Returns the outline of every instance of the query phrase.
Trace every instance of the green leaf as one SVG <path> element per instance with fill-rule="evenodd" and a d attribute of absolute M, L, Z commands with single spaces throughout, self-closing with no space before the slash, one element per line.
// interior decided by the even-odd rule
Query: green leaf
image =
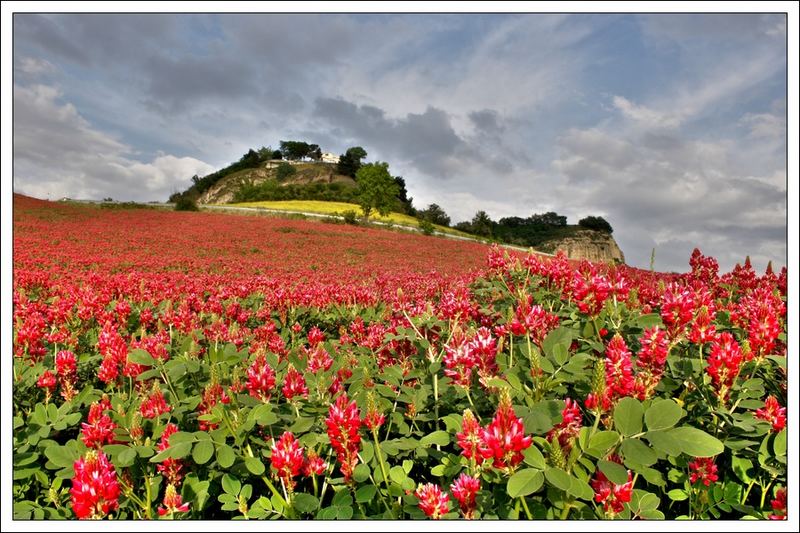
<path fill-rule="evenodd" d="M 171 445 L 166 451 L 170 452 L 169 456 L 172 458 L 179 459 L 186 457 L 191 451 L 193 443 L 191 442 L 182 442 L 175 445 Z"/>
<path fill-rule="evenodd" d="M 596 457 L 603 457 L 607 454 L 608 450 L 618 442 L 620 437 L 616 431 L 600 431 L 592 436 L 589 441 L 587 451 L 592 455 Z"/>
<path fill-rule="evenodd" d="M 133 363 L 145 366 L 154 366 L 156 362 L 154 358 L 146 350 L 140 349 L 135 349 L 128 353 L 127 359 L 129 363 Z"/>
<path fill-rule="evenodd" d="M 616 429 L 618 429 L 623 436 L 630 436 L 639 433 L 642 429 L 642 420 L 644 412 L 642 405 L 636 398 L 626 397 L 620 400 L 614 410 L 614 422 Z"/>
<path fill-rule="evenodd" d="M 541 470 L 529 468 L 518 471 L 512 475 L 508 482 L 506 489 L 510 497 L 514 498 L 522 496 L 526 496 L 535 492 L 541 488 L 544 480 L 544 476 Z"/>
<path fill-rule="evenodd" d="M 297 510 L 303 513 L 310 513 L 316 511 L 319 507 L 319 500 L 313 495 L 301 492 L 294 494 L 292 501 L 293 507 Z"/>
<path fill-rule="evenodd" d="M 589 501 L 594 498 L 594 491 L 588 483 L 572 475 L 570 479 L 571 481 L 570 487 L 567 492 L 575 497 Z"/>
<path fill-rule="evenodd" d="M 682 450 L 679 440 L 670 434 L 669 430 L 663 431 L 649 431 L 644 436 L 656 450 L 671 456 L 675 457 L 681 454 Z"/>
<path fill-rule="evenodd" d="M 573 330 L 565 327 L 559 327 L 548 334 L 542 342 L 542 349 L 547 356 L 551 357 L 560 365 L 564 364 L 568 356 L 570 347 L 573 337 Z M 563 347 L 557 353 L 557 346 Z"/>
<path fill-rule="evenodd" d="M 245 465 L 248 471 L 255 475 L 262 475 L 265 471 L 265 466 L 261 460 L 256 457 L 245 457 Z"/>
<path fill-rule="evenodd" d="M 355 501 L 359 503 L 363 503 L 372 501 L 375 496 L 377 492 L 377 488 L 373 485 L 365 485 L 358 488 L 355 495 Z"/>
<path fill-rule="evenodd" d="M 688 499 L 688 493 L 682 489 L 672 489 L 667 493 L 667 497 L 668 497 L 673 501 L 683 501 Z"/>
<path fill-rule="evenodd" d="M 365 464 L 358 464 L 353 471 L 353 479 L 359 483 L 363 482 L 369 478 L 371 472 L 369 466 Z"/>
<path fill-rule="evenodd" d="M 295 422 L 289 429 L 291 431 L 296 435 L 298 435 L 307 432 L 313 426 L 316 419 L 313 417 L 300 417 L 302 418 L 297 418 Z"/>
<path fill-rule="evenodd" d="M 349 492 L 348 488 L 342 488 L 336 492 L 332 500 L 331 505 L 339 507 L 344 507 L 352 505 L 353 499 Z"/>
<path fill-rule="evenodd" d="M 627 459 L 645 466 L 649 466 L 655 463 L 658 459 L 657 455 L 653 450 L 638 439 L 624 439 L 621 445 L 621 449 L 623 456 Z"/>
<path fill-rule="evenodd" d="M 216 448 L 216 455 L 217 461 L 220 467 L 224 468 L 228 468 L 234 464 L 236 457 L 236 455 L 232 447 L 226 444 L 222 444 Z"/>
<path fill-rule="evenodd" d="M 201 465 L 209 461 L 214 452 L 214 446 L 212 440 L 202 440 L 195 443 L 192 455 L 194 462 Z"/>
<path fill-rule="evenodd" d="M 235 477 L 229 474 L 224 474 L 222 478 L 221 484 L 224 492 L 235 497 L 238 496 L 241 489 L 241 484 L 239 480 Z"/>
<path fill-rule="evenodd" d="M 787 449 L 787 436 L 786 429 L 784 429 L 776 435 L 774 441 L 773 446 L 773 450 L 776 456 L 782 456 L 786 455 Z"/>
<path fill-rule="evenodd" d="M 544 470 L 546 467 L 546 463 L 544 458 L 540 450 L 534 445 L 532 445 L 526 449 L 523 453 L 524 458 L 524 462 L 529 465 L 540 470 Z"/>
<path fill-rule="evenodd" d="M 748 459 L 736 456 L 731 457 L 732 468 L 735 474 L 745 483 L 749 484 L 754 479 L 749 472 L 753 467 L 752 462 Z"/>
<path fill-rule="evenodd" d="M 392 466 L 389 472 L 389 475 L 392 481 L 396 483 L 401 484 L 406 477 L 407 477 L 405 472 L 401 466 Z"/>
<path fill-rule="evenodd" d="M 569 474 L 560 468 L 551 467 L 545 470 L 545 477 L 550 484 L 559 489 L 565 491 L 569 491 L 571 484 L 571 478 Z"/>
<path fill-rule="evenodd" d="M 54 464 L 60 468 L 72 468 L 74 463 L 80 456 L 65 446 L 51 445 L 44 450 L 44 455 Z"/>
<path fill-rule="evenodd" d="M 636 324 L 643 329 L 648 328 L 655 326 L 663 326 L 662 320 L 659 314 L 652 313 L 654 314 L 647 314 L 641 315 L 636 318 Z"/>
<path fill-rule="evenodd" d="M 695 457 L 712 457 L 722 453 L 724 447 L 721 441 L 705 432 L 699 429 L 688 426 L 683 426 L 669 430 L 669 434 L 677 440 L 682 451 L 688 455 Z"/>
<path fill-rule="evenodd" d="M 598 463 L 598 468 L 613 484 L 622 485 L 628 482 L 628 471 L 622 466 L 614 462 L 604 460 L 600 460 Z"/>
<path fill-rule="evenodd" d="M 442 446 L 446 445 L 450 443 L 450 436 L 447 432 L 442 430 L 438 430 L 426 435 L 420 439 L 420 445 L 427 446 L 433 444 Z"/>
<path fill-rule="evenodd" d="M 133 464 L 137 456 L 137 451 L 133 448 L 129 447 L 124 450 L 120 452 L 116 459 L 115 466 L 121 467 L 125 467 L 129 466 Z"/>
<path fill-rule="evenodd" d="M 671 428 L 678 422 L 683 415 L 681 407 L 672 399 L 655 400 L 645 413 L 645 420 L 648 430 L 659 430 Z"/>

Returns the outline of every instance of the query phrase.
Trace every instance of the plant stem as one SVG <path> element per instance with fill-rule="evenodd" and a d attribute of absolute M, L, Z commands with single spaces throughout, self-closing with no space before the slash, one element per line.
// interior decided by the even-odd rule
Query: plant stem
<path fill-rule="evenodd" d="M 522 505 L 528 520 L 532 520 L 533 518 L 531 513 L 529 509 L 524 496 L 523 496 L 518 499 L 522 502 Z"/>
<path fill-rule="evenodd" d="M 387 497 L 389 494 L 389 484 L 385 466 L 383 459 L 379 441 L 377 433 L 377 429 L 372 431 L 375 444 L 375 452 L 377 456 L 385 486 L 387 491 Z"/>
<path fill-rule="evenodd" d="M 560 517 L 560 520 L 566 520 L 572 507 L 572 505 L 571 501 L 567 501 Z"/>

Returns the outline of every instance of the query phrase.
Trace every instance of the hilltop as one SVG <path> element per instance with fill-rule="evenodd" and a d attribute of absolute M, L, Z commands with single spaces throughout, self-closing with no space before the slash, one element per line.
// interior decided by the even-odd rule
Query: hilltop
<path fill-rule="evenodd" d="M 192 186 L 182 193 L 176 193 L 170 199 L 188 198 L 201 205 L 237 204 L 282 209 L 279 204 L 291 201 L 302 201 L 309 207 L 306 211 L 325 214 L 343 214 L 338 207 L 346 204 L 350 211 L 358 210 L 359 186 L 355 177 L 361 167 L 373 165 L 360 163 L 368 154 L 362 147 L 352 147 L 339 156 L 321 151 L 318 145 L 297 141 L 281 141 L 281 150 L 266 148 L 251 150 L 238 161 L 205 177 L 193 176 Z M 624 263 L 624 254 L 612 236 L 613 228 L 601 217 L 588 216 L 575 224 L 567 224 L 566 218 L 554 212 L 532 215 L 526 218 L 508 217 L 494 221 L 483 211 L 478 211 L 472 220 L 451 225 L 449 216 L 435 203 L 421 210 L 414 207 L 402 177 L 389 177 L 385 177 L 394 188 L 390 202 L 391 219 L 405 218 L 402 222 L 423 228 L 428 224 L 428 233 L 434 230 L 471 235 L 478 239 L 532 248 L 546 253 L 565 252 L 569 258 L 605 262 Z"/>

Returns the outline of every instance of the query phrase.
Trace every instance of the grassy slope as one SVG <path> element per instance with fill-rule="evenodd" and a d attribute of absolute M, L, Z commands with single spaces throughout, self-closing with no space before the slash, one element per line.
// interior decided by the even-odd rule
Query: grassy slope
<path fill-rule="evenodd" d="M 326 214 L 341 214 L 349 210 L 354 211 L 360 215 L 361 211 L 359 205 L 342 202 L 330 202 L 307 200 L 292 200 L 288 201 L 267 201 L 238 203 L 225 205 L 240 207 L 254 207 L 289 211 L 306 212 Z M 382 217 L 375 213 L 369 218 L 372 220 L 414 227 L 418 227 L 418 220 L 408 215 L 399 213 L 390 213 L 387 217 Z M 436 229 L 444 233 L 472 238 L 476 237 L 451 228 L 435 225 Z"/>

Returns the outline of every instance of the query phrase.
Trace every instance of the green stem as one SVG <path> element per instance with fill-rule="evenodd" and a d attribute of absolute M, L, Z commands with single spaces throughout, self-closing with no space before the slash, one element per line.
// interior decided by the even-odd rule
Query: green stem
<path fill-rule="evenodd" d="M 509 334 L 509 361 L 508 368 L 509 370 L 514 367 L 513 366 L 513 334 Z"/>
<path fill-rule="evenodd" d="M 387 497 L 389 494 L 389 485 L 388 478 L 381 450 L 377 432 L 377 429 L 372 431 L 375 444 L 375 453 L 377 456 L 385 486 L 387 491 Z M 386 504 L 385 499 L 383 504 Z M 381 497 L 382 501 L 383 499 L 382 495 Z M 387 504 L 387 510 L 389 507 Z"/>
<path fill-rule="evenodd" d="M 261 476 L 262 481 L 266 484 L 274 496 L 276 496 L 283 505 L 285 509 L 289 509 L 289 505 L 287 501 L 269 480 L 265 475 Z M 255 457 L 253 452 L 249 443 L 247 443 L 245 450 L 249 457 Z"/>
<path fill-rule="evenodd" d="M 565 505 L 564 509 L 561 514 L 560 519 L 561 520 L 566 520 L 572 507 L 572 502 L 568 501 Z"/>
<path fill-rule="evenodd" d="M 148 475 L 145 480 L 146 484 L 146 505 L 145 510 L 147 519 L 152 521 L 152 498 L 151 479 Z"/>
<path fill-rule="evenodd" d="M 528 520 L 532 520 L 533 518 L 531 513 L 529 509 L 524 496 L 523 496 L 518 499 L 522 502 L 522 505 Z"/>
<path fill-rule="evenodd" d="M 466 395 L 470 405 L 474 410 L 475 408 L 473 401 L 469 392 L 469 388 L 465 388 Z"/>

